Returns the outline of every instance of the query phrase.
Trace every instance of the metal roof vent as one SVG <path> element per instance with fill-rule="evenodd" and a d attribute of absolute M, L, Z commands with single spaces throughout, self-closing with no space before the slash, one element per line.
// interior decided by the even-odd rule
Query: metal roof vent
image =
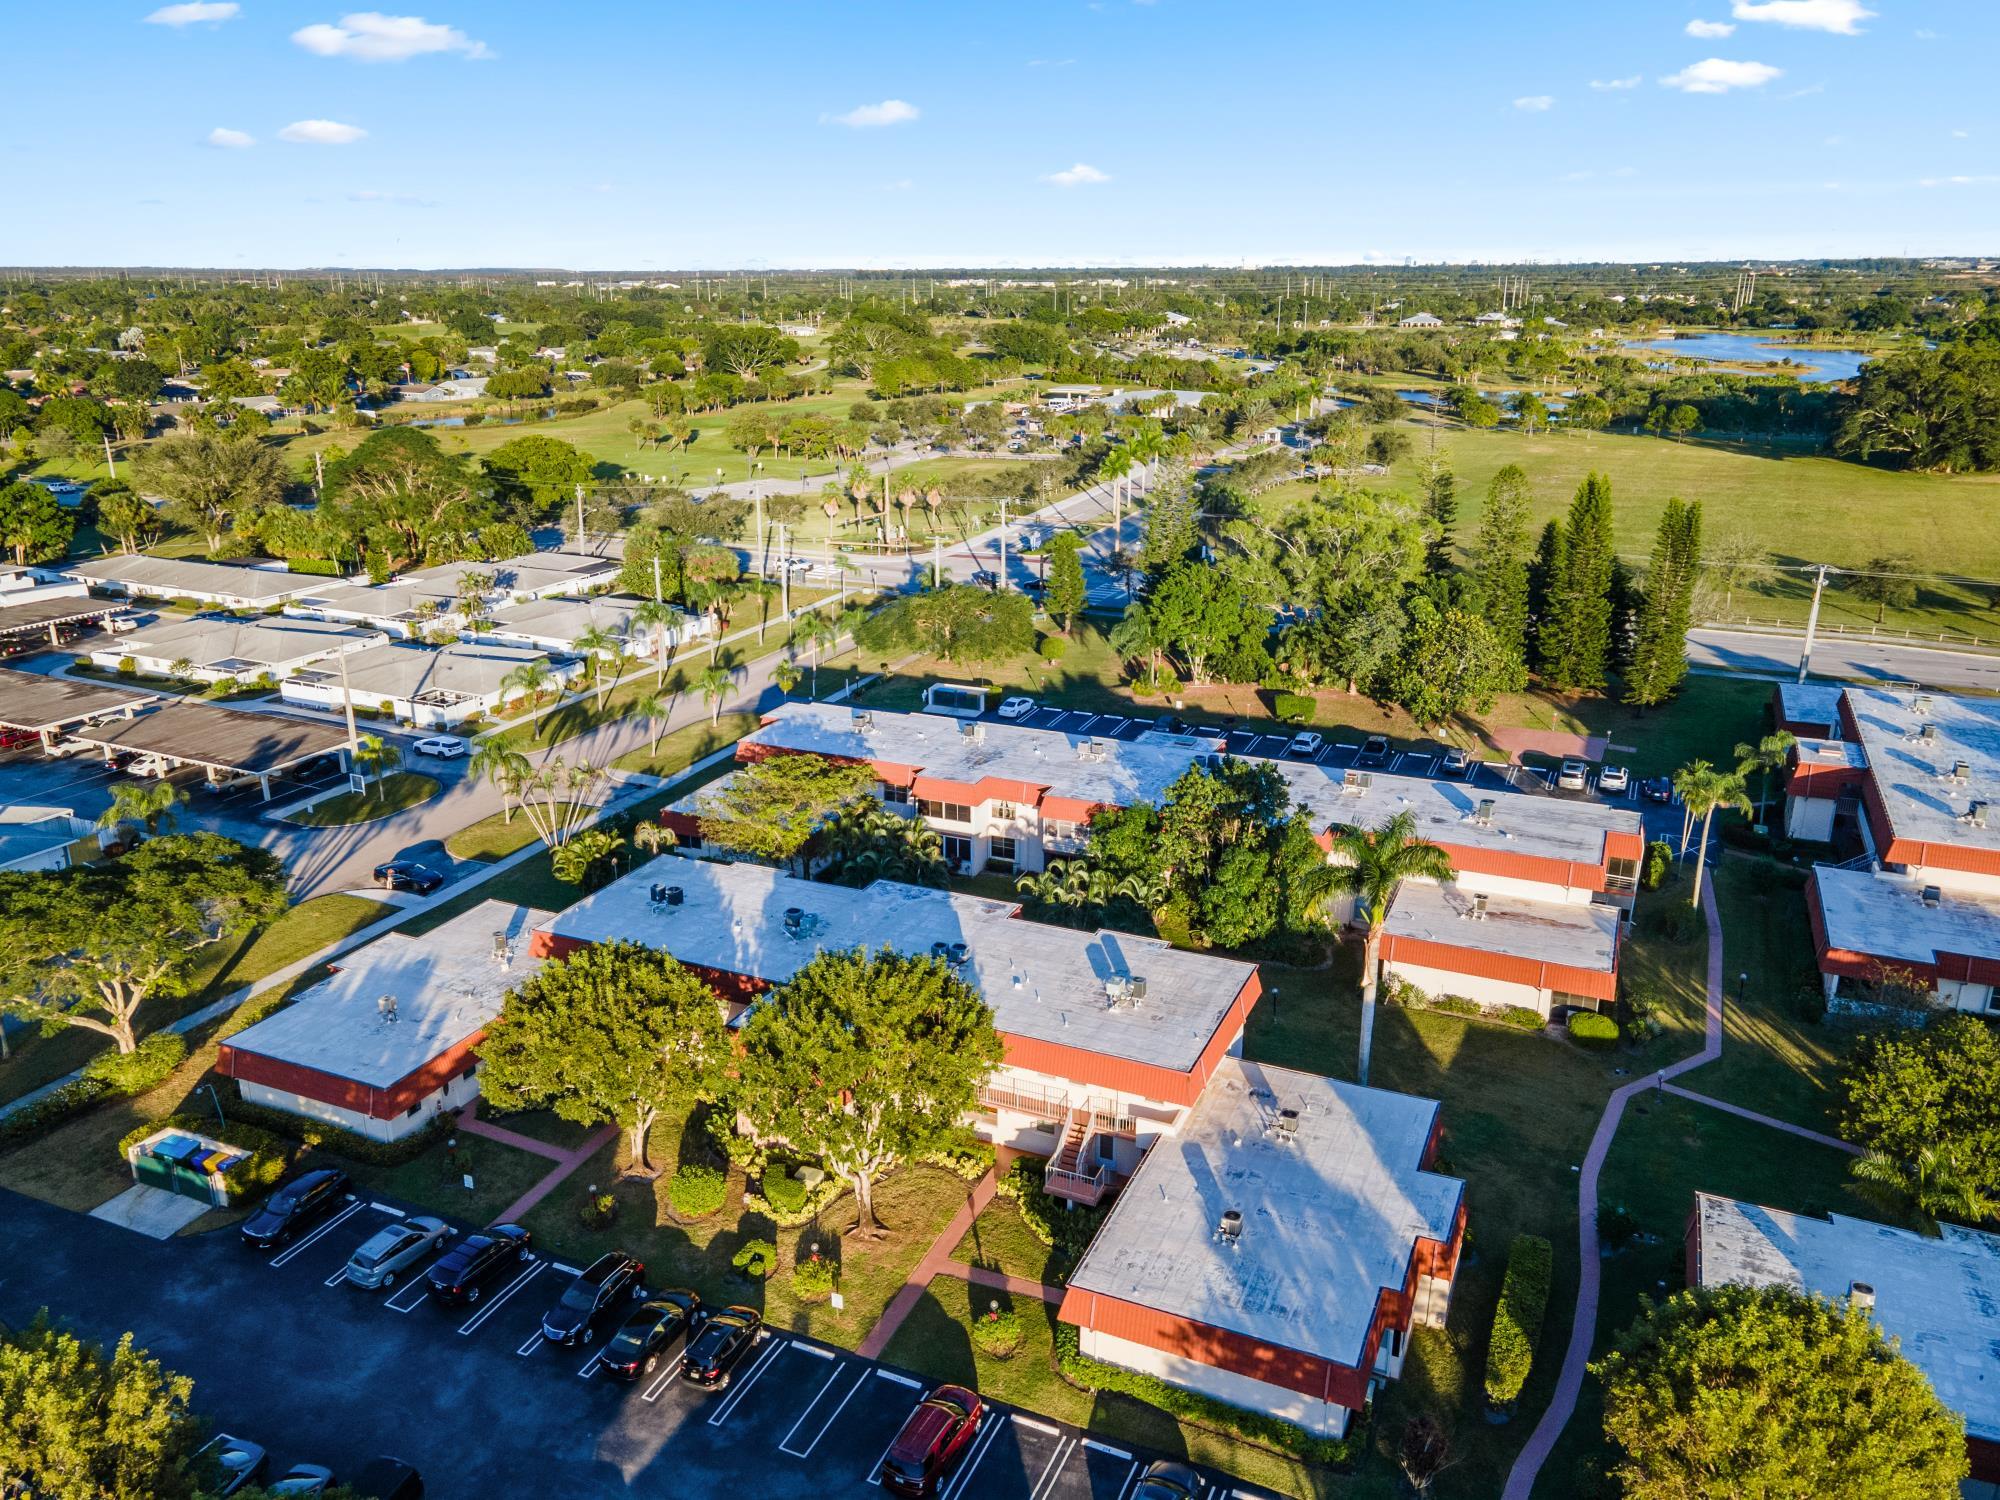
<path fill-rule="evenodd" d="M 851 720 L 857 729 L 870 730 L 875 725 L 872 711 L 865 709 L 854 709 Z"/>
<path fill-rule="evenodd" d="M 1978 828 L 1987 827 L 1989 803 L 1984 799 L 1971 801 L 1964 819 L 1971 826 Z"/>
<path fill-rule="evenodd" d="M 493 934 L 493 956 L 501 968 L 505 969 L 511 967 L 513 949 L 504 930 L 496 930 Z"/>
<path fill-rule="evenodd" d="M 1223 1212 L 1218 1221 L 1214 1239 L 1235 1249 L 1239 1246 L 1243 1223 L 1243 1216 L 1239 1210 L 1230 1209 Z"/>
<path fill-rule="evenodd" d="M 1969 781 L 1971 768 L 1969 762 L 1963 759 L 1954 761 L 1950 775 L 1950 779 L 1956 783 L 1963 784 Z"/>
<path fill-rule="evenodd" d="M 1471 819 L 1477 825 L 1483 827 L 1492 827 L 1496 806 L 1495 798 L 1481 798 L 1478 803 Z"/>
<path fill-rule="evenodd" d="M 1471 916 L 1474 921 L 1482 921 L 1486 919 L 1488 912 L 1488 895 L 1482 892 L 1473 894 Z"/>
<path fill-rule="evenodd" d="M 1921 715 L 1927 715 L 1931 713 L 1933 708 L 1933 697 L 1928 694 L 1920 694 L 1915 697 L 1912 706 L 1915 713 Z"/>
<path fill-rule="evenodd" d="M 1854 1280 L 1850 1284 L 1848 1299 L 1850 1307 L 1866 1312 L 1872 1312 L 1876 1304 L 1875 1288 L 1869 1283 Z"/>
<path fill-rule="evenodd" d="M 1925 907 L 1935 909 L 1941 905 L 1941 888 L 1935 884 L 1923 886 L 1920 897 L 1922 903 Z"/>
<path fill-rule="evenodd" d="M 398 1019 L 398 1002 L 395 996 L 390 994 L 384 994 L 378 998 L 378 1016 L 386 1024 L 395 1024 Z"/>
<path fill-rule="evenodd" d="M 1145 999 L 1148 992 L 1148 984 L 1145 976 L 1130 976 L 1127 982 L 1127 986 L 1130 997 L 1135 1003 Z"/>
<path fill-rule="evenodd" d="M 1926 743 L 1935 743 L 1938 738 L 1938 730 L 1935 723 L 1926 723 L 1921 727 L 1920 736 L 1921 740 Z"/>

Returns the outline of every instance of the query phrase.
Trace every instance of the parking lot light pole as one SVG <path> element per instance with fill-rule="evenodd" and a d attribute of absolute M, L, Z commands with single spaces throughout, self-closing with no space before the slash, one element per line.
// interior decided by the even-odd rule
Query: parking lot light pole
<path fill-rule="evenodd" d="M 202 1085 L 210 1095 L 218 1120 L 219 1127 L 226 1127 L 227 1122 L 214 1084 L 212 1082 Z"/>

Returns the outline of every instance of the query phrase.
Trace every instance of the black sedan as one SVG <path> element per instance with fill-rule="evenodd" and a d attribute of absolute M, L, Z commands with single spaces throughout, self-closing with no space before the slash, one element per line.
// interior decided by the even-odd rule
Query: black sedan
<path fill-rule="evenodd" d="M 549 1342 L 561 1345 L 591 1342 L 598 1325 L 619 1308 L 624 1301 L 644 1297 L 644 1264 L 635 1257 L 617 1250 L 601 1256 L 574 1278 L 555 1306 L 542 1316 L 541 1332 Z"/>
<path fill-rule="evenodd" d="M 701 1319 L 701 1298 L 690 1290 L 671 1290 L 658 1294 L 629 1315 L 607 1346 L 600 1362 L 611 1375 L 634 1380 L 657 1369 L 661 1362 L 681 1353 Z"/>
<path fill-rule="evenodd" d="M 348 1197 L 349 1177 L 338 1169 L 316 1169 L 280 1186 L 241 1226 L 241 1239 L 248 1246 L 267 1249 L 286 1244 L 300 1233 L 331 1215 Z"/>
<path fill-rule="evenodd" d="M 1149 1466 L 1132 1492 L 1129 1500 L 1192 1500 L 1203 1492 L 1203 1483 L 1197 1472 L 1186 1464 L 1170 1460 L 1159 1460 Z"/>
<path fill-rule="evenodd" d="M 531 1234 L 519 1224 L 503 1223 L 458 1239 L 428 1270 L 427 1277 L 431 1292 L 439 1301 L 453 1306 L 478 1302 L 484 1285 L 502 1273 L 511 1271 L 528 1257 Z"/>
<path fill-rule="evenodd" d="M 762 1316 L 756 1310 L 742 1306 L 732 1306 L 708 1319 L 688 1348 L 683 1360 L 683 1375 L 688 1382 L 703 1389 L 718 1390 L 727 1385 L 732 1369 L 755 1344 L 762 1326 Z"/>
<path fill-rule="evenodd" d="M 1675 797 L 1671 779 L 1664 776 L 1657 776 L 1643 779 L 1638 784 L 1638 793 L 1646 801 L 1661 804 L 1670 804 Z"/>
<path fill-rule="evenodd" d="M 424 896 L 432 893 L 445 883 L 444 875 L 423 865 L 408 861 L 394 861 L 375 867 L 373 873 L 374 881 L 384 889 L 395 891 L 412 891 Z"/>

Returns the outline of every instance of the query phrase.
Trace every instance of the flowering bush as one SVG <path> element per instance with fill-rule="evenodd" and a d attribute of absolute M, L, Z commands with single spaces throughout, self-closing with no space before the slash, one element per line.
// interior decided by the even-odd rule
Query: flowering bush
<path fill-rule="evenodd" d="M 1023 1329 L 1019 1315 L 1010 1307 L 993 1306 L 976 1318 L 972 1330 L 974 1342 L 982 1353 L 997 1359 L 1006 1359 L 1019 1351 L 1023 1340 Z"/>

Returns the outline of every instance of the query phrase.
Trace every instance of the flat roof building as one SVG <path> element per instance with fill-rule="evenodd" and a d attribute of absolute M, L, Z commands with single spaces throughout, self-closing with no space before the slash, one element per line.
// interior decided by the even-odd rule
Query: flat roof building
<path fill-rule="evenodd" d="M 578 594 L 613 583 L 622 565 L 616 557 L 556 550 L 488 562 L 472 561 L 456 562 L 408 571 L 381 585 L 347 584 L 307 591 L 288 605 L 287 613 L 316 619 L 362 623 L 402 636 L 418 636 L 436 628 L 456 632 L 464 625 L 459 609 L 461 582 L 468 573 L 489 581 L 480 594 L 489 611 L 522 601 Z"/>
<path fill-rule="evenodd" d="M 1840 709 L 1843 688 L 1836 684 L 1784 682 L 1774 687 L 1772 709 L 1776 727 L 1799 738 L 1836 738 L 1842 733 Z"/>
<path fill-rule="evenodd" d="M 1870 773 L 1863 791 L 1863 811 L 1873 851 L 1884 863 L 1974 877 L 2000 893 L 2000 700 L 1954 697 L 1934 693 L 1852 688 L 1845 690 L 1842 712 L 1845 736 L 1863 747 Z"/>
<path fill-rule="evenodd" d="M 189 600 L 242 609 L 259 609 L 278 605 L 326 587 L 323 579 L 288 572 L 282 563 L 269 559 L 224 563 L 193 559 L 117 554 L 44 569 L 115 594 Z"/>
<path fill-rule="evenodd" d="M 505 701 L 524 695 L 521 688 L 504 686 L 511 673 L 533 662 L 549 666 L 550 682 L 564 683 L 578 674 L 577 664 L 555 665 L 541 649 L 483 642 L 461 642 L 434 648 L 411 642 L 394 642 L 364 649 L 345 658 L 345 681 L 355 706 L 378 710 L 423 727 L 455 727 L 474 714 L 491 714 Z M 283 700 L 303 706 L 339 711 L 344 707 L 341 664 L 302 668 L 279 686 Z"/>
<path fill-rule="evenodd" d="M 1334 1438 L 1343 1435 L 1376 1377 L 1399 1374 L 1412 1324 L 1443 1325 L 1463 1235 L 1464 1183 L 1429 1170 L 1440 1130 L 1437 1102 L 1231 1057 L 1225 1059 L 1172 1141 L 1149 1153 L 1119 1197 L 1069 1281 L 1059 1316 L 1078 1328 L 1082 1352 Z"/>
<path fill-rule="evenodd" d="M 1604 904 L 1554 902 L 1479 891 L 1456 884 L 1410 880 L 1397 891 L 1384 930 L 1380 956 L 1392 972 L 1430 995 L 1453 995 L 1492 1005 L 1516 1004 L 1548 1015 L 1556 1007 L 1598 1008 L 1615 1000 L 1622 922 L 1618 909 Z"/>
<path fill-rule="evenodd" d="M 352 652 L 387 641 L 385 634 L 281 617 L 248 619 L 198 618 L 166 621 L 130 634 L 108 639 L 89 652 L 91 663 L 113 671 L 129 659 L 138 672 L 154 676 L 172 675 L 176 663 L 185 662 L 189 678 L 209 682 L 265 676 L 282 679 L 311 663 L 336 654 Z"/>
<path fill-rule="evenodd" d="M 1964 1419 L 1973 1480 L 1984 1483 L 2000 1482 L 2000 1236 L 1945 1223 L 1936 1237 L 1844 1215 L 1814 1216 L 1783 1211 L 1699 1192 L 1687 1231 L 1687 1275 L 1690 1286 L 1779 1286 L 1866 1308 L 1872 1320 L 1925 1375 L 1941 1401 Z"/>
<path fill-rule="evenodd" d="M 675 624 L 662 630 L 634 630 L 633 615 L 646 602 L 632 596 L 553 597 L 506 605 L 493 611 L 485 627 L 477 633 L 480 638 L 567 654 L 577 654 L 576 640 L 592 629 L 605 632 L 639 652 L 650 653 L 656 649 L 674 650 L 689 640 L 708 635 L 712 623 L 707 615 L 690 615 L 677 609 Z"/>
<path fill-rule="evenodd" d="M 1822 864 L 1813 871 L 1808 884 L 1807 913 L 1822 975 L 1857 981 L 1864 997 L 1868 987 L 1914 980 L 1929 984 L 1941 1003 L 1956 1009 L 2000 1015 L 2000 894 L 1960 890 L 1885 871 L 1857 870 Z"/>
<path fill-rule="evenodd" d="M 424 1126 L 435 1114 L 467 1104 L 477 1093 L 475 1050 L 487 1026 L 500 1012 L 506 993 L 540 970 L 544 960 L 530 948 L 529 935 L 547 912 L 490 899 L 417 938 L 394 931 L 344 956 L 332 975 L 271 1015 L 229 1038 L 219 1049 L 216 1071 L 236 1079 L 246 1100 L 331 1123 L 378 1140 L 396 1140 Z"/>

